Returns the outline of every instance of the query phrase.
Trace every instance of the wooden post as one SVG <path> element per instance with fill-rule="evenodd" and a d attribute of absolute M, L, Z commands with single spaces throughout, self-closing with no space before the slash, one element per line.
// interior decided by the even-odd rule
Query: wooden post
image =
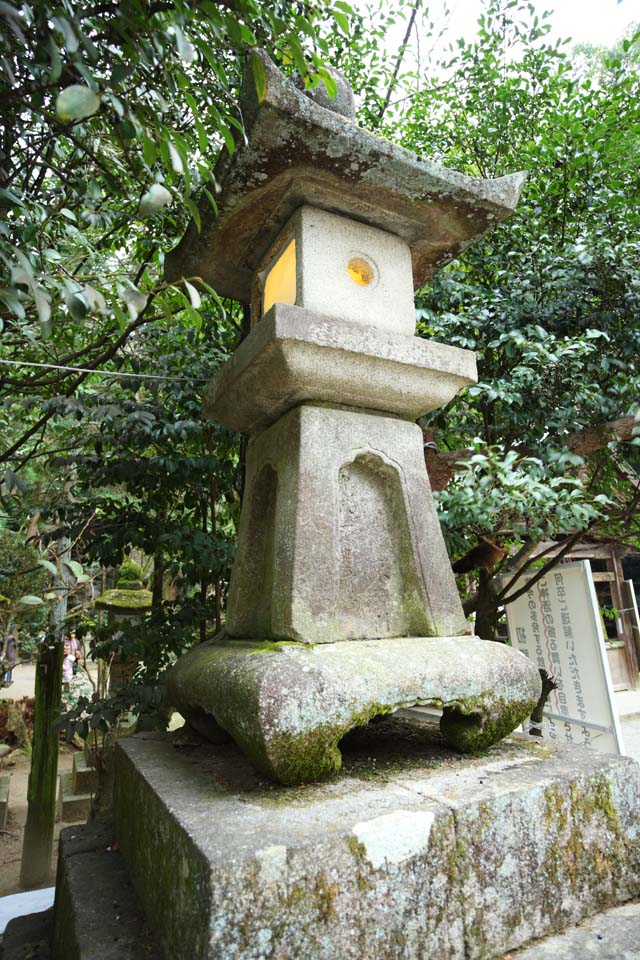
<path fill-rule="evenodd" d="M 21 887 L 27 889 L 45 884 L 49 881 L 55 819 L 59 737 L 51 726 L 58 715 L 61 698 L 63 647 L 63 639 L 57 639 L 41 650 L 36 666 L 35 695 L 35 717 L 31 763 L 28 786 L 28 810 L 23 843 L 20 881 Z"/>
<path fill-rule="evenodd" d="M 637 689 L 640 683 L 639 667 L 633 631 L 633 622 L 628 608 L 630 604 L 625 601 L 624 583 L 625 583 L 621 559 L 621 554 L 615 545 L 611 545 L 611 560 L 616 579 L 612 585 L 612 591 L 615 607 L 621 612 L 619 616 L 622 638 L 624 642 L 624 653 L 629 679 L 629 689 Z"/>
<path fill-rule="evenodd" d="M 70 578 L 61 560 L 67 555 L 71 545 L 69 538 L 61 537 L 57 545 L 57 557 L 58 576 L 54 578 L 53 588 L 57 596 L 50 609 L 48 635 L 36 662 L 34 728 L 30 771 L 28 785 L 28 810 L 23 841 L 20 884 L 27 889 L 42 886 L 49 880 L 55 823 L 59 737 L 52 725 L 59 715 L 61 699 L 64 646 L 63 628 L 67 610 L 67 601 Z"/>

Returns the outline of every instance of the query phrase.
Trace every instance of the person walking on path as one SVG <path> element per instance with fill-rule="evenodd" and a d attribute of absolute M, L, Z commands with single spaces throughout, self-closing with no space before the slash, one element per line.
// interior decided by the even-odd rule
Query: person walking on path
<path fill-rule="evenodd" d="M 3 665 L 6 667 L 2 686 L 8 687 L 13 681 L 12 676 L 13 670 L 17 662 L 18 654 L 18 630 L 16 625 L 12 625 L 9 630 L 3 647 L 2 656 Z"/>

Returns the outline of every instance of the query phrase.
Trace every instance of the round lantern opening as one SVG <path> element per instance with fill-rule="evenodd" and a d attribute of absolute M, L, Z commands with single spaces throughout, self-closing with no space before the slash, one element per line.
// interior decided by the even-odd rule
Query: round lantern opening
<path fill-rule="evenodd" d="M 375 271 L 373 266 L 366 258 L 359 256 L 350 258 L 347 267 L 348 273 L 351 279 L 359 286 L 369 286 L 375 279 Z"/>

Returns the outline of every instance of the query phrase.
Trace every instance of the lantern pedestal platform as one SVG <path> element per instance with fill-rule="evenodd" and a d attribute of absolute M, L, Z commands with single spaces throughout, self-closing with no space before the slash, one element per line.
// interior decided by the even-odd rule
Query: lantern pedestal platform
<path fill-rule="evenodd" d="M 636 814 L 640 800 L 640 769 L 631 759 L 555 749 L 516 737 L 492 747 L 484 757 L 468 758 L 449 752 L 434 729 L 391 719 L 348 739 L 343 774 L 331 782 L 299 788 L 276 787 L 263 780 L 232 744 L 216 747 L 176 735 L 143 734 L 119 742 L 116 753 L 115 829 L 101 840 L 90 834 L 93 826 L 69 828 L 62 836 L 53 960 L 69 960 L 69 944 L 87 943 L 87 912 L 90 908 L 93 944 L 110 941 L 116 952 L 77 952 L 81 960 L 97 956 L 143 960 L 149 953 L 128 943 L 140 922 L 130 923 L 128 904 L 137 898 L 164 960 L 483 960 L 504 955 L 532 939 L 558 932 L 604 909 L 640 896 L 640 849 Z M 122 856 L 134 889 L 115 911 L 100 879 Z M 120 929 L 114 929 L 114 912 L 120 913 Z"/>
<path fill-rule="evenodd" d="M 256 641 L 213 641 L 194 647 L 180 658 L 168 677 L 168 699 L 199 732 L 216 740 L 226 731 L 261 772 L 286 785 L 323 779 L 339 771 L 341 764 L 339 742 L 349 730 L 364 725 L 373 718 L 414 704 L 442 706 L 441 733 L 451 746 L 463 752 L 483 750 L 511 732 L 531 713 L 539 695 L 540 682 L 537 667 L 519 652 L 505 646 L 471 637 L 407 638 L 353 641 L 312 646 L 296 643 L 273 644 Z"/>
<path fill-rule="evenodd" d="M 476 382 L 477 375 L 474 352 L 436 342 L 384 331 L 358 323 L 343 321 L 293 305 L 277 303 L 254 328 L 205 389 L 203 403 L 205 417 L 219 421 L 232 430 L 255 433 L 266 428 L 293 407 L 307 401 L 332 403 L 389 413 L 411 421 L 450 402 L 460 389 Z"/>

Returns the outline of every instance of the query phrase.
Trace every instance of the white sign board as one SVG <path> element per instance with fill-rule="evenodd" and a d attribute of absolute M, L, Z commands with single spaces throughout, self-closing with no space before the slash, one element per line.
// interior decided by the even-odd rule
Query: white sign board
<path fill-rule="evenodd" d="M 543 736 L 552 741 L 580 746 L 606 753 L 623 753 L 619 721 L 613 699 L 613 692 L 598 604 L 589 562 L 585 560 L 556 566 L 519 598 L 506 606 L 509 635 L 512 646 L 522 652 L 553 676 L 559 687 L 550 694 L 544 711 Z M 510 588 L 510 594 L 523 586 L 527 580 L 526 575 Z"/>

